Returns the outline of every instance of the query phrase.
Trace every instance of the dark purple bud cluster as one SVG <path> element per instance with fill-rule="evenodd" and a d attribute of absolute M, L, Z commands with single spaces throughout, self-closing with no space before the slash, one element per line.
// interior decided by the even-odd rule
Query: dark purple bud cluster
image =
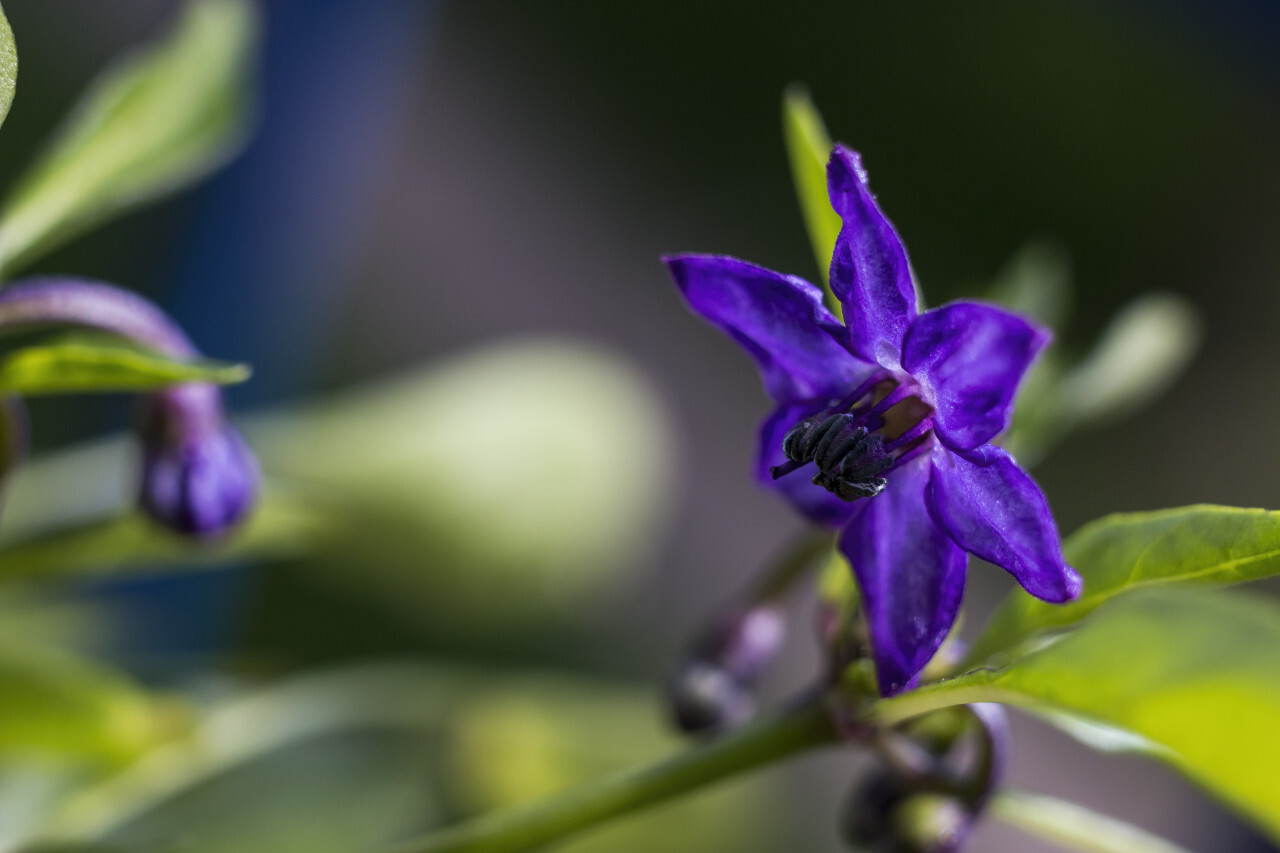
<path fill-rule="evenodd" d="M 143 459 L 139 506 L 156 521 L 181 534 L 209 538 L 226 532 L 244 518 L 255 502 L 261 480 L 256 460 L 237 430 L 226 421 L 218 387 L 204 383 L 185 383 L 161 390 L 144 398 L 139 428 Z M 142 297 L 107 284 L 89 281 L 51 278 L 20 281 L 0 290 L 0 331 L 57 325 L 86 328 L 111 334 L 170 357 L 190 359 L 200 354 L 182 330 L 159 308 Z M 1 476 L 10 469 L 25 447 L 25 420 L 20 417 L 20 401 L 11 398 L 0 411 Z"/>
<path fill-rule="evenodd" d="M 880 745 L 884 762 L 856 786 L 847 805 L 841 828 L 844 839 L 853 849 L 870 853 L 952 853 L 961 849 L 1005 772 L 1011 740 L 1004 709 L 994 705 L 968 705 L 956 726 L 942 726 L 940 731 L 911 734 L 899 732 L 887 733 Z"/>

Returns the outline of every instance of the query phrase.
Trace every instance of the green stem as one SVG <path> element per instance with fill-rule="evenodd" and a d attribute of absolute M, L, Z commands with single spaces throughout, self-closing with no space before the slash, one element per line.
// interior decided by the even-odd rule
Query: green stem
<path fill-rule="evenodd" d="M 389 853 L 515 853 L 545 846 L 615 817 L 643 809 L 737 774 L 838 739 L 823 698 L 818 696 L 780 715 L 745 726 L 650 766 L 614 775 L 540 802 L 484 816 L 400 845 Z"/>
<path fill-rule="evenodd" d="M 817 559 L 830 553 L 834 545 L 834 537 L 828 532 L 824 531 L 820 533 L 808 532 L 802 534 L 788 545 L 748 596 L 747 600 L 753 602 L 764 602 L 781 599 L 789 593 L 799 580 L 805 577 Z"/>
<path fill-rule="evenodd" d="M 993 816 L 1005 823 L 1081 853 L 1190 853 L 1183 848 L 1122 821 L 1095 812 L 1073 803 L 1019 789 L 1005 789 L 991 801 L 990 811 Z"/>

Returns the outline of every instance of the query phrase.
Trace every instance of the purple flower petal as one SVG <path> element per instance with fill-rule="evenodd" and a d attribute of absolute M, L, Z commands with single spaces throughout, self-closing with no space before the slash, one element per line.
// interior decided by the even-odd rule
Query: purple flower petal
<path fill-rule="evenodd" d="M 854 515 L 840 536 L 839 548 L 851 563 L 862 593 L 881 694 L 889 696 L 907 689 L 944 641 L 957 617 L 964 588 L 966 555 L 933 520 L 926 507 L 924 493 L 932 469 L 927 455 L 922 455 L 894 472 L 884 492 L 875 498 L 856 502 Z"/>
<path fill-rule="evenodd" d="M 867 175 L 856 152 L 838 144 L 828 164 L 828 186 L 831 203 L 844 222 L 831 261 L 830 282 L 833 293 L 842 302 L 851 350 L 865 359 L 892 369 L 899 367 L 904 336 L 917 311 L 917 297 L 905 248 L 893 226 L 880 210 L 867 184 Z"/>
<path fill-rule="evenodd" d="M 926 385 L 935 407 L 934 426 L 939 438 L 954 450 L 967 451 L 986 443 L 1008 426 L 1017 387 L 1026 370 L 1050 338 L 1049 333 L 1021 317 L 994 306 L 970 302 L 954 302 L 926 312 L 915 319 L 907 333 L 903 354 L 903 368 Z"/>
<path fill-rule="evenodd" d="M 783 496 L 802 514 L 814 522 L 834 527 L 842 526 L 854 510 L 855 505 L 841 500 L 825 489 L 812 483 L 811 479 L 816 471 L 816 464 L 810 463 L 776 480 L 770 475 L 770 468 L 788 462 L 782 450 L 782 438 L 794 424 L 826 407 L 826 401 L 781 405 L 761 424 L 759 431 L 759 445 L 756 468 L 756 477 L 761 484 Z"/>
<path fill-rule="evenodd" d="M 800 278 L 780 274 L 734 258 L 709 255 L 682 255 L 663 258 L 692 310 L 719 327 L 740 344 L 757 362 L 767 392 L 780 403 L 802 399 L 841 396 L 867 375 L 872 366 L 860 362 L 837 342 L 844 336 L 839 321 L 823 306 L 821 290 Z"/>
<path fill-rule="evenodd" d="M 926 496 L 935 519 L 963 549 L 1009 571 L 1029 593 L 1047 602 L 1060 603 L 1077 598 L 1082 588 L 1080 576 L 1064 562 L 1058 532 L 1046 499 L 1039 487 L 1005 450 L 989 444 L 964 457 L 940 446 L 933 453 L 934 472 Z"/>

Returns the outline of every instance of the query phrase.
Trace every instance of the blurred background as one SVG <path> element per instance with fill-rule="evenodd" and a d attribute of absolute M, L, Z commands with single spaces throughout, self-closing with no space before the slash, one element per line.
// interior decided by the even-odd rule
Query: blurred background
<path fill-rule="evenodd" d="M 425 788 L 396 740 L 336 743 L 289 766 L 331 766 L 348 779 L 388 779 L 402 808 L 382 823 L 409 831 L 431 811 L 442 820 L 531 795 L 667 744 L 656 687 L 688 636 L 801 528 L 789 509 L 751 484 L 754 426 L 767 407 L 754 372 L 736 347 L 686 313 L 657 258 L 666 251 L 728 253 L 815 280 L 818 275 L 793 193 L 778 117 L 785 86 L 805 82 L 834 137 L 859 149 L 931 303 L 983 293 L 1028 243 L 1054 247 L 1054 270 L 1074 284 L 1056 346 L 1083 353 L 1122 305 L 1152 289 L 1184 296 L 1202 315 L 1204 346 L 1174 390 L 1124 422 L 1067 437 L 1036 469 L 1065 533 L 1104 513 L 1203 502 L 1276 507 L 1276 404 L 1266 399 L 1280 347 L 1272 328 L 1280 294 L 1280 8 L 1263 0 L 927 4 L 604 3 L 393 0 L 267 0 L 256 133 L 241 157 L 196 190 L 124 218 L 41 261 L 37 271 L 85 274 L 137 289 L 165 304 L 209 355 L 254 363 L 255 380 L 230 392 L 273 473 L 355 490 L 371 509 L 356 547 L 75 586 L 67 595 L 115 615 L 92 647 L 144 683 L 222 696 L 233 685 L 382 660 L 434 662 L 407 680 L 432 697 L 459 692 L 421 754 L 446 782 Z M 848 754 L 813 758 L 652 820 L 580 844 L 582 850 L 838 850 L 834 819 L 857 768 Z M 18 97 L 0 140 L 0 158 L 13 174 L 107 60 L 164 30 L 180 4 L 167 0 L 8 0 L 22 60 Z M 1272 848 L 1166 768 L 1142 759 L 1095 755 L 1048 727 L 1020 716 L 1015 779 L 1155 829 L 1197 850 L 1262 851 Z M 116 432 L 129 422 L 127 400 L 43 399 L 33 412 L 37 447 L 46 452 Z M 782 696 L 813 671 L 808 612 L 800 607 L 787 657 L 767 691 Z M 1010 585 L 1003 573 L 976 565 L 967 599 L 974 614 L 989 610 Z M 973 849 L 1049 850 L 1039 842 L 991 825 Z M 149 837 L 122 821 L 120 843 Z M 534 419 L 513 438 L 507 417 Z M 14 524 L 35 512 L 14 498 Z"/>

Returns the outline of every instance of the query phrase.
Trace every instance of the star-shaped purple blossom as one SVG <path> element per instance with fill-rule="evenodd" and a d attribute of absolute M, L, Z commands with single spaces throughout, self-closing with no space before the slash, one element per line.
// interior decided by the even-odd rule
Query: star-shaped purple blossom
<path fill-rule="evenodd" d="M 889 696 L 912 686 L 954 625 L 962 599 L 968 551 L 1007 570 L 1030 594 L 1049 602 L 1067 602 L 1080 594 L 1081 579 L 1064 561 L 1057 529 L 1043 492 L 1010 455 L 991 441 L 1009 425 L 1017 384 L 1051 336 L 1024 318 L 991 305 L 959 300 L 921 313 L 905 246 L 870 192 L 858 153 L 837 145 L 827 168 L 830 202 L 843 221 L 830 267 L 830 289 L 843 307 L 844 324 L 824 306 L 821 289 L 806 281 L 725 256 L 687 254 L 664 258 L 691 309 L 730 335 L 754 358 L 776 409 L 761 425 L 757 476 L 811 519 L 841 528 L 838 546 L 853 568 L 861 591 L 881 693 Z"/>

